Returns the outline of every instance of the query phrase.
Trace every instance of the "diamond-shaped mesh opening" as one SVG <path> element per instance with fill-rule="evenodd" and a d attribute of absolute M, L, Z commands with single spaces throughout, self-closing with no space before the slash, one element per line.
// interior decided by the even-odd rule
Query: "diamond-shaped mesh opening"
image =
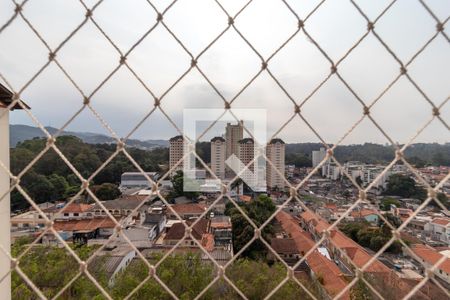
<path fill-rule="evenodd" d="M 448 5 L 426 1 L 333 1 L 224 1 L 190 3 L 176 0 L 169 3 L 141 1 L 128 5 L 111 1 L 82 1 L 68 5 L 47 1 L 38 5 L 32 1 L 11 4 L 0 12 L 0 41 L 4 50 L 0 83 L 12 92 L 5 103 L 9 110 L 23 98 L 33 109 L 22 104 L 21 120 L 36 125 L 38 140 L 24 142 L 11 151 L 11 167 L 2 155 L 0 167 L 5 190 L 0 191 L 0 205 L 11 194 L 12 210 L 32 209 L 14 217 L 11 224 L 31 224 L 32 229 L 12 231 L 13 251 L 1 247 L 1 261 L 12 274 L 14 298 L 234 298 L 327 299 L 406 298 L 443 299 L 450 295 L 439 276 L 447 259 L 437 251 L 444 240 L 431 227 L 448 219 L 448 160 L 445 145 L 437 145 L 426 155 L 419 157 L 421 141 L 448 134 L 445 75 Z M 286 146 L 286 159 L 293 167 L 278 167 L 270 152 L 254 161 L 267 158 L 266 173 L 281 180 L 269 187 L 269 197 L 254 192 L 241 173 L 211 192 L 183 192 L 180 186 L 185 179 L 179 171 L 189 157 L 168 158 L 168 150 L 134 140 L 145 136 L 167 138 L 163 132 L 169 127 L 173 136 L 182 134 L 181 107 L 204 107 L 225 109 L 266 107 L 268 113 L 269 149 L 275 137 L 294 141 L 306 136 L 312 144 Z M 210 179 L 221 175 L 212 167 L 210 150 L 206 141 L 223 132 L 219 122 L 200 125 L 203 139 L 196 140 L 195 164 Z M 87 117 L 106 133 L 103 145 L 90 146 L 69 135 L 84 128 L 92 129 Z M 97 226 L 94 233 L 103 237 L 91 238 L 92 230 L 64 230 L 66 224 L 104 219 L 110 226 Z M 138 194 L 120 187 L 123 172 L 132 172 L 143 185 Z M 377 157 L 346 144 L 367 141 L 369 134 L 374 143 L 386 143 L 390 146 L 372 145 L 375 150 L 384 149 Z M 124 255 L 112 277 L 104 267 L 114 265 L 112 252 L 122 247 L 134 255 Z M 395 259 L 409 260 L 417 272 L 400 276 Z M 352 168 L 349 157 L 356 157 L 365 163 L 364 170 Z M 43 204 L 58 198 L 67 202 L 50 209 Z M 164 214 L 168 219 L 154 226 L 153 220 Z M 45 120 L 47 108 L 55 112 L 50 122 Z M 251 137 L 252 124 L 246 121 L 244 131 Z M 247 169 L 254 171 L 253 159 L 246 160 Z M 7 114 L 1 101 L 0 120 Z M 0 289 L 7 281 L 7 276 L 0 278 Z M 430 171 L 429 164 L 444 165 Z M 118 209 L 114 204 L 121 201 L 127 204 Z M 30 217 L 31 222 L 21 222 L 21 217 Z M 49 276 L 56 276 L 49 288 Z M 295 72 L 298 55 L 300 71 Z M 108 112 L 116 105 L 118 113 Z"/>

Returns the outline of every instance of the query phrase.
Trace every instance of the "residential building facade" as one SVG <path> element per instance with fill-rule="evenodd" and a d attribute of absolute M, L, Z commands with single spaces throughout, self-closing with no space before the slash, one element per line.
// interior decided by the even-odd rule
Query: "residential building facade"
<path fill-rule="evenodd" d="M 177 164 L 183 157 L 184 151 L 184 141 L 183 137 L 181 135 L 173 137 L 169 140 L 169 166 L 171 170 L 175 165 L 177 165 L 175 169 L 173 170 L 172 174 L 179 170 L 183 170 L 183 163 Z"/>
<path fill-rule="evenodd" d="M 224 179 L 225 175 L 226 145 L 225 139 L 221 137 L 214 137 L 211 141 L 211 169 L 214 173 L 219 179 Z"/>
<path fill-rule="evenodd" d="M 271 165 L 267 161 L 266 170 L 266 176 L 267 186 L 272 189 L 277 187 L 282 189 L 285 185 L 285 182 L 283 178 L 285 169 L 285 144 L 283 140 L 277 138 L 270 141 L 266 149 L 266 155 L 268 159 L 273 164 Z"/>

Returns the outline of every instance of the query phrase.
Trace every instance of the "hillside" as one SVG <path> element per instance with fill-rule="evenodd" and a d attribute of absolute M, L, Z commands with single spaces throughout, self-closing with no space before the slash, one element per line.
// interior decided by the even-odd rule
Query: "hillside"
<path fill-rule="evenodd" d="M 25 125 L 10 125 L 10 144 L 13 148 L 20 142 L 21 142 L 35 138 L 41 138 L 45 137 L 44 133 L 39 128 L 31 126 Z M 86 132 L 80 132 L 64 131 L 62 135 L 65 136 L 73 136 L 77 137 L 86 143 L 91 144 L 108 144 L 116 142 L 112 137 L 102 134 Z M 130 139 L 126 142 L 128 146 L 143 149 L 152 149 L 158 147 L 168 147 L 168 141 L 164 140 L 149 140 L 143 141 L 135 139 Z M 55 134 L 59 129 L 51 127 L 46 127 L 46 130 L 51 134 Z"/>

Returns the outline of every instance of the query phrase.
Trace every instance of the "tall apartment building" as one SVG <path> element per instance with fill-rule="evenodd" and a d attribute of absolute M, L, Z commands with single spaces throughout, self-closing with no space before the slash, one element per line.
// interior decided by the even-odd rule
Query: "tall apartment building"
<path fill-rule="evenodd" d="M 228 123 L 226 127 L 225 139 L 226 141 L 226 158 L 230 157 L 233 153 L 234 154 L 238 157 L 239 145 L 239 141 L 243 139 L 243 121 L 241 121 L 237 124 L 234 124 Z"/>
<path fill-rule="evenodd" d="M 235 124 L 227 123 L 225 134 L 226 145 L 225 160 L 229 158 L 233 154 L 239 157 L 239 141 L 243 139 L 243 121 L 238 122 L 240 123 Z M 230 168 L 226 167 L 225 172 L 225 176 L 229 178 L 233 177 L 235 174 Z"/>
<path fill-rule="evenodd" d="M 220 137 L 215 137 L 211 139 L 211 170 L 215 173 L 218 178 L 223 179 L 225 178 L 225 167 L 226 143 L 224 138 Z"/>
<path fill-rule="evenodd" d="M 312 167 L 314 168 L 318 165 L 319 165 L 321 161 L 325 158 L 327 153 L 326 152 L 325 148 L 320 148 L 320 150 L 318 150 L 312 151 Z"/>
<path fill-rule="evenodd" d="M 238 143 L 238 156 L 241 162 L 246 166 L 254 159 L 254 155 L 255 147 L 254 142 L 252 138 L 244 138 L 246 139 L 241 139 Z M 253 174 L 255 168 L 255 164 L 250 165 L 247 170 L 252 171 L 250 172 L 244 172 L 241 176 L 241 178 L 249 184 L 254 184 L 255 182 L 255 177 Z"/>
<path fill-rule="evenodd" d="M 285 180 L 284 182 L 283 177 L 285 170 L 285 145 L 284 141 L 278 138 L 275 138 L 270 141 L 266 148 L 266 155 L 273 165 L 272 167 L 267 161 L 266 170 L 266 178 L 267 186 L 272 189 L 276 187 L 281 188 L 285 188 Z"/>
<path fill-rule="evenodd" d="M 175 166 L 177 162 L 181 159 L 182 159 L 184 152 L 184 141 L 182 135 L 177 135 L 179 136 L 172 137 L 169 141 L 169 165 L 170 169 Z M 180 163 L 172 173 L 173 175 L 176 171 L 180 170 L 183 170 L 183 163 Z"/>

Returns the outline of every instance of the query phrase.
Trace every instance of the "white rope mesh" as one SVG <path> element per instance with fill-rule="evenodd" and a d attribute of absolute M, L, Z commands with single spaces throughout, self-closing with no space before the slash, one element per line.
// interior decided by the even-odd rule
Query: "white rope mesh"
<path fill-rule="evenodd" d="M 47 145 L 16 177 L 0 160 L 0 167 L 11 177 L 11 188 L 1 194 L 0 201 L 13 190 L 17 190 L 41 216 L 46 225 L 44 231 L 16 258 L 0 247 L 2 255 L 7 255 L 11 261 L 11 268 L 3 278 L 15 271 L 39 298 L 46 299 L 45 295 L 21 269 L 20 261 L 45 234 L 52 233 L 80 266 L 80 270 L 65 286 L 61 286 L 54 299 L 58 298 L 81 276 L 86 276 L 108 300 L 112 298 L 87 267 L 106 246 L 120 236 L 137 254 L 138 259 L 142 261 L 148 269 L 148 276 L 125 297 L 130 298 L 149 280 L 156 280 L 172 298 L 179 298 L 158 275 L 156 270 L 187 238 L 191 238 L 214 265 L 217 273 L 214 278 L 195 298 L 199 299 L 217 282 L 224 279 L 243 300 L 248 298 L 225 272 L 253 242 L 259 239 L 287 270 L 286 276 L 265 298 L 270 298 L 291 279 L 314 300 L 318 298 L 294 276 L 294 270 L 309 258 L 312 253 L 326 240 L 333 243 L 329 237 L 333 229 L 361 203 L 367 204 L 366 195 L 379 179 L 385 175 L 397 161 L 401 161 L 427 189 L 428 197 L 412 215 L 397 228 L 393 225 L 375 208 L 378 215 L 392 231 L 392 238 L 363 266 L 353 265 L 356 275 L 342 291 L 330 298 L 338 299 L 346 293 L 361 279 L 376 296 L 383 298 L 382 291 L 378 291 L 365 275 L 365 270 L 395 241 L 399 241 L 412 257 L 417 257 L 407 244 L 401 238 L 400 232 L 432 200 L 447 212 L 445 207 L 436 197 L 437 192 L 450 178 L 450 173 L 433 188 L 404 157 L 404 152 L 429 125 L 433 121 L 438 121 L 449 131 L 448 122 L 439 113 L 449 100 L 449 96 L 440 103 L 434 103 L 415 78 L 408 72 L 408 68 L 439 35 L 450 43 L 448 35 L 444 30 L 450 17 L 440 20 L 424 0 L 418 0 L 426 13 L 436 22 L 436 30 L 408 61 L 402 61 L 395 52 L 377 31 L 377 24 L 397 1 L 392 1 L 374 18 L 370 18 L 357 1 L 348 0 L 367 23 L 364 32 L 339 59 L 333 60 L 311 33 L 308 25 L 310 17 L 319 12 L 326 0 L 320 1 L 302 20 L 287 0 L 281 0 L 278 4 L 287 8 L 297 21 L 298 26 L 282 44 L 273 46 L 276 50 L 266 57 L 251 43 L 235 22 L 245 10 L 259 0 L 250 0 L 233 14 L 227 11 L 221 0 L 213 0 L 223 14 L 218 20 L 225 21 L 222 30 L 195 56 L 165 21 L 165 15 L 180 1 L 174 0 L 161 11 L 151 0 L 146 1 L 150 10 L 156 14 L 156 20 L 128 50 L 124 52 L 96 20 L 96 10 L 106 1 L 100 0 L 91 7 L 82 0 L 79 1 L 85 11 L 85 17 L 55 48 L 51 47 L 40 32 L 27 17 L 28 0 L 21 2 L 13 0 L 15 8 L 4 24 L 0 24 L 0 35 L 18 19 L 22 19 L 48 51 L 48 60 L 20 87 L 12 86 L 5 75 L 0 72 L 0 78 L 14 94 L 13 101 L 8 108 L 20 105 L 35 124 L 47 137 Z M 259 227 L 229 194 L 232 186 L 240 177 L 238 173 L 201 216 L 190 225 L 186 224 L 161 193 L 157 186 L 186 159 L 186 155 L 155 183 L 125 148 L 125 143 L 158 109 L 179 134 L 184 134 L 165 108 L 165 97 L 195 68 L 223 102 L 224 113 L 228 111 L 238 120 L 233 111 L 235 102 L 255 81 L 262 74 L 266 72 L 292 104 L 292 112 L 286 112 L 287 119 L 273 135 L 273 139 L 296 118 L 306 125 L 327 150 L 327 156 L 298 185 L 292 185 L 267 157 L 262 155 L 284 181 L 290 191 L 290 197 Z M 334 151 L 360 124 L 365 119 L 369 120 L 396 150 L 396 158 L 364 189 L 347 172 L 343 173 L 358 190 L 359 196 L 349 209 L 324 231 L 313 247 L 293 266 L 289 266 L 262 236 L 262 230 L 292 201 L 296 201 L 303 209 L 308 209 L 299 196 L 298 191 L 329 159 L 345 170 L 334 155 Z M 187 234 L 162 256 L 156 264 L 149 262 L 122 230 L 124 220 L 117 221 L 90 189 L 90 181 L 120 154 L 124 155 L 154 187 L 148 199 L 158 196 L 185 227 Z M 115 224 L 115 233 L 85 261 L 81 260 L 72 248 L 59 235 L 54 228 L 54 217 L 49 219 L 20 185 L 21 178 L 50 150 L 55 152 L 81 182 L 81 190 L 68 201 L 70 205 L 85 191 Z M 132 130 L 121 139 L 99 112 L 90 104 L 91 98 L 123 67 L 128 70 L 155 102 L 141 120 L 136 120 Z M 117 64 L 91 93 L 85 92 L 59 61 L 58 54 L 87 23 L 92 23 L 102 36 L 117 52 Z M 71 116 L 55 134 L 51 135 L 36 116 L 21 101 L 21 95 L 51 64 L 55 64 L 65 77 L 79 93 L 83 106 Z M 143 80 L 126 58 L 157 28 L 164 28 L 190 59 L 186 64 L 186 68 L 168 88 L 159 95 Z M 90 112 L 116 141 L 117 149 L 103 164 L 87 178 L 83 177 L 55 143 L 56 139 L 83 111 Z M 230 201 L 254 230 L 254 236 L 222 267 L 192 234 L 192 228 L 222 199 Z M 260 62 L 260 68 L 232 97 L 225 96 L 198 63 L 209 50 L 227 31 L 234 31 Z M 401 78 L 405 78 L 430 106 L 430 117 L 401 148 L 371 114 L 371 109 Z M 304 34 L 329 64 L 330 71 L 305 98 L 296 99 L 271 70 L 272 59 L 300 33 Z M 332 78 L 338 79 L 353 96 L 357 105 L 361 105 L 361 116 L 331 147 L 302 112 L 303 106 Z M 398 64 L 399 73 L 374 99 L 363 99 L 340 71 L 341 64 L 369 36 L 376 39 Z M 450 298 L 449 292 L 433 276 L 434 272 L 446 259 L 444 255 L 433 267 L 427 269 L 426 276 L 402 299 L 411 299 L 430 279 Z M 213 177 L 218 178 L 194 150 L 193 155 Z M 219 117 L 198 137 L 197 141 L 218 122 Z M 142 201 L 131 214 L 136 213 L 147 201 Z M 255 157 L 246 167 L 247 170 L 259 157 Z M 243 129 L 252 137 L 251 130 Z M 340 250 L 342 256 L 348 257 L 344 251 Z"/>

